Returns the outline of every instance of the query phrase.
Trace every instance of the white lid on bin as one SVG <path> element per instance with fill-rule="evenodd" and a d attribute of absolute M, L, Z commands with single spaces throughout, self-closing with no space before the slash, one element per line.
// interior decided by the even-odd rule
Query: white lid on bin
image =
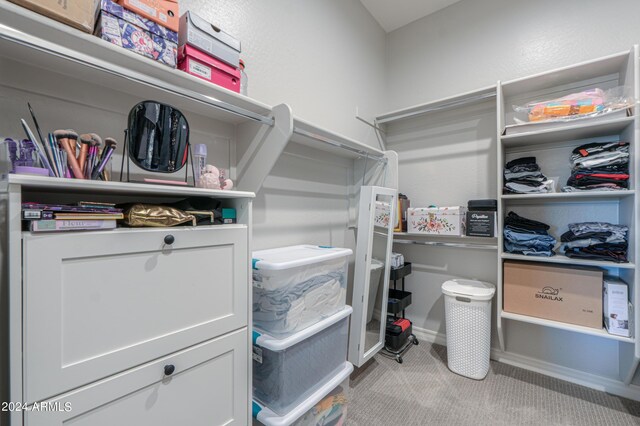
<path fill-rule="evenodd" d="M 442 290 L 444 294 L 455 297 L 460 296 L 466 297 L 477 300 L 488 300 L 492 299 L 495 293 L 495 285 L 493 284 L 476 280 L 462 279 L 454 279 L 445 282 L 442 286 Z"/>
<path fill-rule="evenodd" d="M 284 270 L 297 267 L 304 266 L 349 256 L 352 254 L 352 250 L 347 248 L 340 248 L 327 246 L 305 245 L 292 246 L 256 251 L 252 253 L 253 263 L 253 269 L 262 270 Z"/>
<path fill-rule="evenodd" d="M 330 316 L 298 332 L 284 338 L 280 339 L 267 334 L 258 328 L 254 326 L 253 337 L 253 344 L 274 351 L 282 351 L 296 344 L 301 342 L 347 317 L 351 314 L 353 310 L 351 306 L 346 305 L 341 310 Z"/>

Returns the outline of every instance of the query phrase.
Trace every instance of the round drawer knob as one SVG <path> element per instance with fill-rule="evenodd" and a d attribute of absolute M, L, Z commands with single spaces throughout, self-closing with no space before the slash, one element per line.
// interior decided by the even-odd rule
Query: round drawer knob
<path fill-rule="evenodd" d="M 164 366 L 164 374 L 167 376 L 169 376 L 173 374 L 175 370 L 175 366 L 171 364 Z"/>
<path fill-rule="evenodd" d="M 173 235 L 169 234 L 164 237 L 164 243 L 168 245 L 170 245 L 174 243 L 175 239 Z"/>

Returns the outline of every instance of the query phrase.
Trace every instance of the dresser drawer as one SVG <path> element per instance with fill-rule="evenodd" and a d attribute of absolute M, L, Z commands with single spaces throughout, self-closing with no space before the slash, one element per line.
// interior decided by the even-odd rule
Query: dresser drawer
<path fill-rule="evenodd" d="M 198 426 L 235 425 L 244 426 L 248 424 L 248 341 L 247 330 L 243 329 L 128 371 L 89 386 L 82 388 L 46 402 L 46 410 L 32 410 L 25 413 L 25 426 L 61 426 L 65 425 L 82 426 L 157 426 L 172 425 Z M 164 376 L 165 367 L 172 365 L 175 369 L 171 376 Z"/>
<path fill-rule="evenodd" d="M 25 401 L 30 402 L 42 400 L 226 333 L 246 326 L 248 317 L 248 273 L 247 228 L 240 225 L 233 227 L 173 228 L 39 235 L 24 235 L 24 355 Z"/>

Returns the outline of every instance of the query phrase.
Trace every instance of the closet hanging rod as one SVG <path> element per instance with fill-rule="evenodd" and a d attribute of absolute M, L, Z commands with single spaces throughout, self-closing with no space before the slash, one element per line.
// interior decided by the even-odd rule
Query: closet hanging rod
<path fill-rule="evenodd" d="M 410 112 L 393 114 L 385 116 L 376 120 L 377 124 L 381 124 L 410 118 L 428 113 L 447 109 L 496 97 L 496 92 L 495 92 L 486 93 L 479 95 L 466 97 L 458 100 L 449 102 L 436 106 L 431 107 L 427 106 Z"/>
<path fill-rule="evenodd" d="M 339 148 L 344 149 L 357 154 L 366 158 L 380 162 L 386 164 L 387 162 L 386 157 L 382 154 L 368 152 L 357 148 L 352 147 L 343 143 L 309 132 L 298 127 L 294 127 L 293 132 L 296 134 L 310 138 Z"/>
<path fill-rule="evenodd" d="M 430 246 L 435 246 L 455 248 L 473 249 L 482 250 L 496 250 L 498 249 L 497 245 L 478 244 L 464 243 L 445 242 L 425 241 L 421 241 L 398 239 L 394 238 L 393 242 L 403 244 L 410 244 Z"/>
<path fill-rule="evenodd" d="M 140 84 L 165 91 L 172 94 L 213 107 L 231 114 L 271 126 L 275 125 L 275 121 L 273 117 L 265 116 L 214 98 L 207 95 L 203 95 L 193 91 L 184 89 L 175 89 L 170 85 L 165 85 L 155 84 L 142 78 L 140 78 L 77 58 L 60 51 L 33 43 L 0 31 L 0 39 L 4 40 L 39 51 L 43 52 L 62 59 L 66 60 L 134 82 Z M 0 29 L 5 28 L 10 28 L 0 24 Z M 207 98 L 206 100 L 200 99 L 199 96 L 203 96 Z"/>

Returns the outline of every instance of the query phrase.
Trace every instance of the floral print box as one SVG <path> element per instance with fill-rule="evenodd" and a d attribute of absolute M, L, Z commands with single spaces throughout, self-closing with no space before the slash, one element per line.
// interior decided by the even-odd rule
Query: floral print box
<path fill-rule="evenodd" d="M 465 235 L 466 217 L 467 207 L 457 206 L 451 207 L 415 208 L 408 208 L 407 213 L 408 233 L 414 233 L 461 236 Z"/>
<path fill-rule="evenodd" d="M 122 7 L 110 0 L 100 0 L 100 16 L 94 34 L 105 40 L 169 66 L 175 69 L 177 62 L 177 44 L 178 38 L 177 33 Z"/>

